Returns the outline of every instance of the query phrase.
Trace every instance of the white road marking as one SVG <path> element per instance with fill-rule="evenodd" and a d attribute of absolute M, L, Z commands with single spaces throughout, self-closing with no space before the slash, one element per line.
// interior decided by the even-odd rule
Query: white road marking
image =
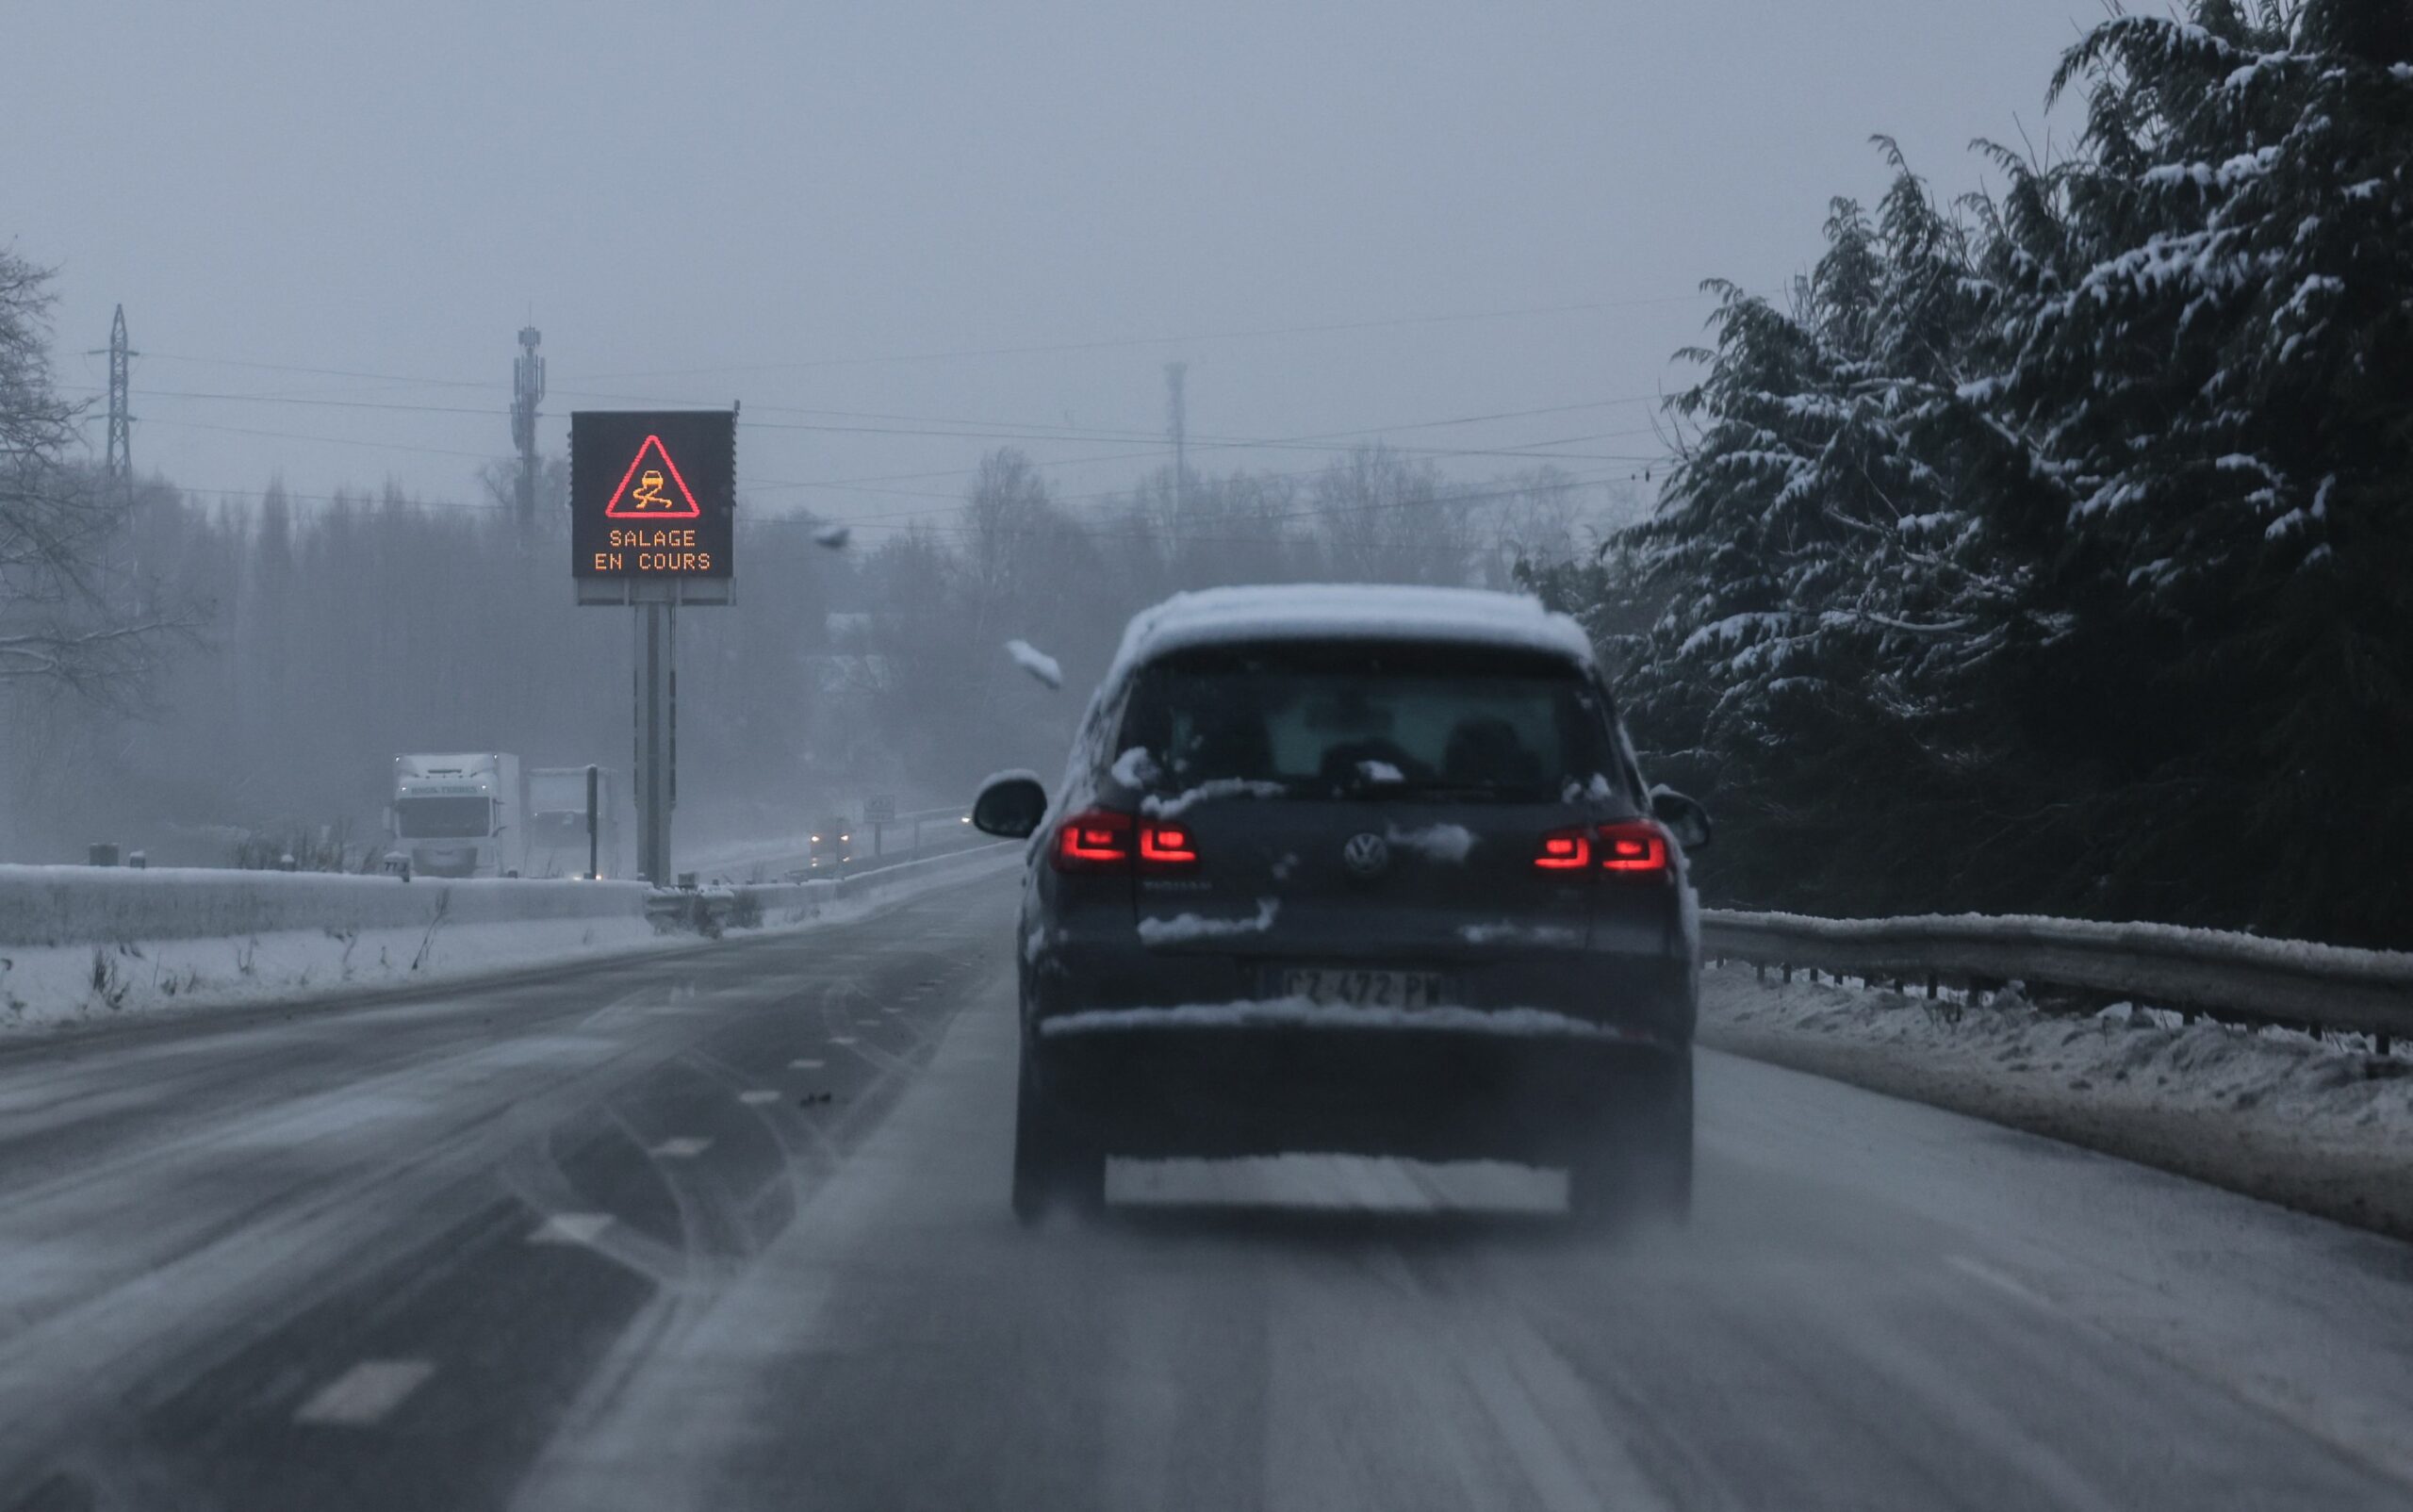
<path fill-rule="evenodd" d="M 790 1069 L 810 1070 L 824 1068 L 825 1061 L 817 1059 L 796 1059 L 789 1061 Z"/>
<path fill-rule="evenodd" d="M 701 1154 L 711 1146 L 713 1142 L 710 1138 L 682 1136 L 665 1140 L 652 1148 L 651 1153 L 658 1157 L 673 1159 L 692 1159 Z"/>
<path fill-rule="evenodd" d="M 852 1036 L 834 1035 L 829 1037 L 829 1043 L 835 1044 L 851 1045 L 857 1043 L 856 1038 Z"/>
<path fill-rule="evenodd" d="M 744 1092 L 739 1094 L 740 1101 L 750 1106 L 764 1106 L 780 1101 L 781 1094 L 779 1091 L 764 1089 L 757 1089 Z"/>
<path fill-rule="evenodd" d="M 1949 1266 L 1996 1290 L 2036 1307 L 2049 1311 L 2054 1309 L 2050 1301 L 2014 1278 L 1984 1262 L 1964 1255 L 1946 1255 L 1945 1262 Z"/>
<path fill-rule="evenodd" d="M 542 1225 L 530 1234 L 528 1242 L 590 1245 L 613 1221 L 609 1214 L 570 1212 L 551 1214 Z"/>
<path fill-rule="evenodd" d="M 862 1027 L 879 1027 L 880 1019 L 874 1017 L 862 1017 L 858 1019 L 858 1025 Z"/>
<path fill-rule="evenodd" d="M 421 1360 L 362 1360 L 312 1395 L 295 1413 L 296 1422 L 354 1426 L 372 1425 L 386 1417 L 435 1372 L 433 1363 Z"/>

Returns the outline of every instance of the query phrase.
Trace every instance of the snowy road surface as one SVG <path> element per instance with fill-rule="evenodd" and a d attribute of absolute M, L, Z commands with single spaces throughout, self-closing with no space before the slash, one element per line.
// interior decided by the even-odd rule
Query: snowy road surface
<path fill-rule="evenodd" d="M 1750 1061 L 1703 1055 L 1699 1211 L 1689 1234 L 1615 1243 L 1508 1211 L 1434 1217 L 1432 1194 L 1510 1210 L 1551 1199 L 1548 1176 L 1296 1161 L 1257 1169 L 1117 1167 L 1116 1191 L 1146 1197 L 1098 1227 L 1017 1228 L 1005 1207 L 1012 1084 L 1011 881 L 992 877 L 829 929 L 313 1011 L 242 1011 L 0 1050 L 0 1508 L 2367 1508 L 2413 1506 L 2413 1249 L 2041 1140 Z M 1166 1205 L 1182 1192 L 1324 1200 L 1324 1209 Z"/>

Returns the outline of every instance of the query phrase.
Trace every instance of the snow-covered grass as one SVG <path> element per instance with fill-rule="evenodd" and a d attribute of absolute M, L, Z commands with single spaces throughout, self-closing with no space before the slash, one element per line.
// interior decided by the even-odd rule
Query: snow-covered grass
<path fill-rule="evenodd" d="M 1912 1048 L 1939 1063 L 1954 1062 L 2004 1075 L 2059 1078 L 2067 1088 L 2114 1098 L 2268 1111 L 2291 1121 L 2334 1123 L 2349 1128 L 2388 1125 L 2402 1137 L 2413 1136 L 2413 1061 L 2399 1060 L 2406 1074 L 2371 1075 L 2370 1040 L 2362 1035 L 2315 1038 L 2299 1030 L 2183 1021 L 2178 1013 L 2121 1003 L 2088 1016 L 2047 1014 L 2029 1003 L 2017 985 L 1989 994 L 1951 994 L 1934 1000 L 1889 990 L 1806 983 L 1763 991 L 1743 967 L 1712 974 L 1724 985 L 1749 985 L 1751 994 L 1725 994 L 1726 1018 L 1795 1032 Z"/>
<path fill-rule="evenodd" d="M 0 1034 L 166 1010 L 220 1008 L 313 996 L 346 990 L 403 987 L 694 944 L 695 935 L 663 936 L 643 912 L 646 889 L 635 884 L 507 881 L 441 883 L 298 874 L 124 872 L 85 868 L 0 868 L 0 873 L 48 873 L 41 879 L 1 877 L 1 900 L 11 904 L 0 941 Z M 816 927 L 855 918 L 903 896 L 1005 866 L 1014 859 L 1012 846 L 935 858 L 851 879 L 860 891 L 839 899 L 831 883 L 760 889 L 763 929 Z M 15 907 L 31 896 L 35 880 L 53 899 L 49 913 Z M 38 927 L 51 931 L 43 943 L 15 944 Z M 321 923 L 289 928 L 313 912 Z"/>
<path fill-rule="evenodd" d="M 351 988 L 394 987 L 451 979 L 518 967 L 658 947 L 663 939 L 640 912 L 590 917 L 474 923 L 441 921 L 403 927 L 280 929 L 249 934 L 123 940 L 106 944 L 0 947 L 0 1031 L 63 1025 L 168 1009 L 238 1006 Z"/>
<path fill-rule="evenodd" d="M 287 930 L 422 928 L 439 917 L 454 925 L 642 914 L 644 888 L 636 883 L 529 879 L 445 879 L 191 868 L 128 869 L 78 866 L 0 865 L 0 948 L 74 945 L 102 941 L 248 935 Z"/>
<path fill-rule="evenodd" d="M 1750 966 L 1730 966 L 1704 973 L 1701 1032 L 1703 1043 L 2013 1124 L 2346 1220 L 2398 1231 L 2413 1227 L 2413 1054 L 2376 1058 L 2370 1038 L 2221 1024 L 2123 1003 L 2085 1016 L 2041 1011 L 2016 985 L 1986 994 L 1947 994 L 1936 999 L 1863 985 L 1758 982 Z"/>

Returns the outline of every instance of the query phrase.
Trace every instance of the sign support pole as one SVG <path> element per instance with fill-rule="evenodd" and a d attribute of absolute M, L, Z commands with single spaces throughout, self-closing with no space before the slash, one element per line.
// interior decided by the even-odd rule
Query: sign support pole
<path fill-rule="evenodd" d="M 736 406 L 724 410 L 575 411 L 570 418 L 571 573 L 577 604 L 634 606 L 632 795 L 637 820 L 637 867 L 640 875 L 656 888 L 677 885 L 671 833 L 677 793 L 676 617 L 678 605 L 726 606 L 733 601 Z M 595 842 L 590 838 L 590 871 L 598 868 Z"/>
<path fill-rule="evenodd" d="M 671 866 L 672 756 L 669 697 L 675 649 L 671 603 L 658 600 L 641 603 L 637 609 L 639 643 L 636 659 L 636 799 L 639 832 L 639 871 L 653 886 L 669 886 L 676 880 Z"/>

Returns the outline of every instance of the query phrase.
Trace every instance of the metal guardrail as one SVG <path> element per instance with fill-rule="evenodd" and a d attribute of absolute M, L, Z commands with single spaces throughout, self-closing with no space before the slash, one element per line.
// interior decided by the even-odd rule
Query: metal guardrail
<path fill-rule="evenodd" d="M 885 866 L 869 868 L 841 877 L 796 881 L 656 889 L 648 894 L 644 906 L 647 916 L 661 932 L 689 932 L 717 939 L 728 927 L 747 928 L 762 924 L 767 915 L 813 903 L 855 897 L 977 858 L 995 858 L 1019 848 L 1018 843 L 990 841 L 984 836 L 981 843 Z"/>
<path fill-rule="evenodd" d="M 1932 997 L 1940 982 L 2009 981 L 2115 994 L 2144 1004 L 2244 1022 L 2298 1024 L 2322 1030 L 2368 1032 L 2386 1055 L 2393 1036 L 2413 1035 L 2413 956 L 2157 925 L 1972 915 L 1836 920 L 1792 914 L 1704 910 L 1701 916 L 1702 954 L 1784 971 L 1802 968 L 1924 985 Z"/>
<path fill-rule="evenodd" d="M 957 852 L 985 840 L 968 823 L 968 807 L 959 805 L 900 814 L 893 820 L 876 826 L 867 821 L 854 828 L 856 846 L 851 869 Z M 692 868 L 707 879 L 718 879 L 733 886 L 749 874 L 771 878 L 810 868 L 811 851 L 802 835 L 763 844 L 706 852 L 704 860 Z"/>

